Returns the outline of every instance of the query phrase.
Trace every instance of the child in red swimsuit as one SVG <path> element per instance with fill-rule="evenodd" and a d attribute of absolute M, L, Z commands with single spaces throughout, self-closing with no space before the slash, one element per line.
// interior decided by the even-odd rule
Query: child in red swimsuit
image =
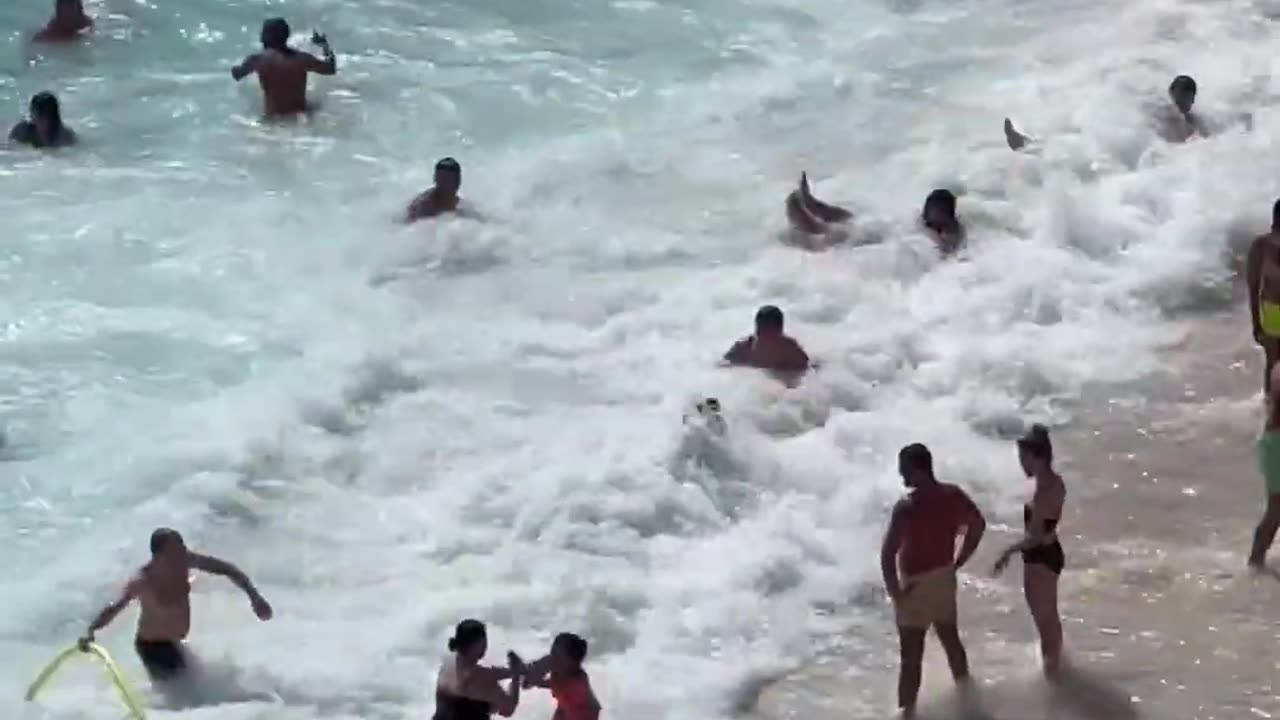
<path fill-rule="evenodd" d="M 557 702 L 557 708 L 552 720 L 599 720 L 601 707 L 591 688 L 589 676 L 581 666 L 587 654 L 588 644 L 583 638 L 571 633 L 561 633 L 554 638 L 549 655 L 526 666 L 525 687 L 548 687 Z"/>

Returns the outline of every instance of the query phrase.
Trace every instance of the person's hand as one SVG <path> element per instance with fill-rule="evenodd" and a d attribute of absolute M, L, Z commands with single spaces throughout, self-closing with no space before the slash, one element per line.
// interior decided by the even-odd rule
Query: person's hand
<path fill-rule="evenodd" d="M 94 635 L 92 631 L 89 631 L 77 640 L 77 646 L 81 652 L 88 652 L 92 643 L 94 642 Z"/>
<path fill-rule="evenodd" d="M 317 31 L 313 32 L 312 41 L 315 45 L 322 47 L 328 46 L 328 41 L 326 35 Z"/>
<path fill-rule="evenodd" d="M 265 621 L 272 619 L 273 615 L 273 609 L 266 599 L 255 593 L 251 598 L 251 602 L 254 612 L 260 620 Z"/>
<path fill-rule="evenodd" d="M 993 574 L 999 576 L 1006 568 L 1011 560 L 1012 554 L 1009 552 L 1004 552 L 994 565 L 993 570 Z"/>
<path fill-rule="evenodd" d="M 521 658 L 513 651 L 508 651 L 507 656 L 508 666 L 514 677 L 520 678 L 525 675 L 525 664 Z"/>

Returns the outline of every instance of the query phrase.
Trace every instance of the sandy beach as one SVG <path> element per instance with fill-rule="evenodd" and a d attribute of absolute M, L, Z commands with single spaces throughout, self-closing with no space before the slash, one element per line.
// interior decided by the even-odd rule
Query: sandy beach
<path fill-rule="evenodd" d="M 1041 679 L 1035 634 L 1021 596 L 1021 569 L 1016 563 L 998 580 L 989 574 L 994 555 L 1016 537 L 1016 518 L 991 517 L 988 535 L 963 580 L 960 615 L 978 687 L 967 699 L 955 694 L 940 648 L 931 640 L 926 662 L 922 709 L 924 718 L 989 718 L 993 720 L 1167 718 L 1204 720 L 1278 717 L 1280 704 L 1273 690 L 1278 658 L 1280 575 L 1249 573 L 1243 564 L 1252 531 L 1261 511 L 1262 481 L 1255 469 L 1253 445 L 1261 421 L 1260 356 L 1248 335 L 1245 315 L 1237 311 L 1187 321 L 1183 341 L 1170 349 L 1165 369 L 1128 389 L 1094 388 L 1081 400 L 1076 422 L 1054 431 L 1060 469 L 1071 490 L 1061 533 L 1069 557 L 1060 592 L 1071 672 L 1055 691 Z M 754 712 L 759 719 L 893 717 L 897 644 L 889 612 L 885 607 L 882 638 L 859 638 L 858 645 L 880 648 L 877 653 L 855 652 L 838 641 L 809 665 L 764 688 Z M 886 708 L 867 715 L 864 707 Z"/>

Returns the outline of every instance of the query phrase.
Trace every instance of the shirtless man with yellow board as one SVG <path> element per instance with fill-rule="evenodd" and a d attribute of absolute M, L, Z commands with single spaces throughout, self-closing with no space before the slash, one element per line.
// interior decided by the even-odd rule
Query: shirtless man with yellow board
<path fill-rule="evenodd" d="M 86 633 L 80 640 L 81 648 L 87 648 L 93 641 L 95 632 L 105 627 L 135 598 L 140 602 L 141 610 L 136 635 L 135 648 L 150 677 L 157 682 L 171 681 L 181 676 L 188 667 L 183 645 L 191 626 L 190 591 L 190 570 L 198 570 L 228 578 L 248 595 L 255 614 L 264 622 L 272 617 L 272 607 L 259 593 L 249 578 L 236 566 L 223 560 L 189 551 L 179 533 L 173 529 L 161 528 L 153 532 L 150 539 L 152 558 L 126 585 L 119 598 L 104 608 L 90 624 Z"/>

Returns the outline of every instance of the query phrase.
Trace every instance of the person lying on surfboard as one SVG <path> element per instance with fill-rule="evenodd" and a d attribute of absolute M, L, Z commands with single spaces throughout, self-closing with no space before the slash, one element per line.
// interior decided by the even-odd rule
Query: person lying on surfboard
<path fill-rule="evenodd" d="M 788 222 L 793 230 L 808 236 L 815 236 L 827 234 L 831 225 L 846 222 L 852 218 L 852 213 L 843 208 L 822 202 L 812 195 L 806 173 L 802 172 L 798 187 L 788 194 L 785 205 Z"/>
<path fill-rule="evenodd" d="M 183 643 L 189 633 L 191 624 L 190 591 L 190 570 L 199 570 L 228 578 L 246 593 L 258 618 L 264 621 L 271 619 L 273 612 L 271 606 L 261 595 L 247 576 L 233 564 L 217 558 L 189 551 L 177 530 L 161 528 L 153 532 L 150 539 L 152 558 L 126 585 L 119 598 L 103 608 L 90 624 L 80 643 L 82 650 L 94 641 L 95 632 L 105 627 L 136 598 L 141 607 L 134 646 L 151 679 L 156 682 L 172 681 L 189 669 Z"/>

